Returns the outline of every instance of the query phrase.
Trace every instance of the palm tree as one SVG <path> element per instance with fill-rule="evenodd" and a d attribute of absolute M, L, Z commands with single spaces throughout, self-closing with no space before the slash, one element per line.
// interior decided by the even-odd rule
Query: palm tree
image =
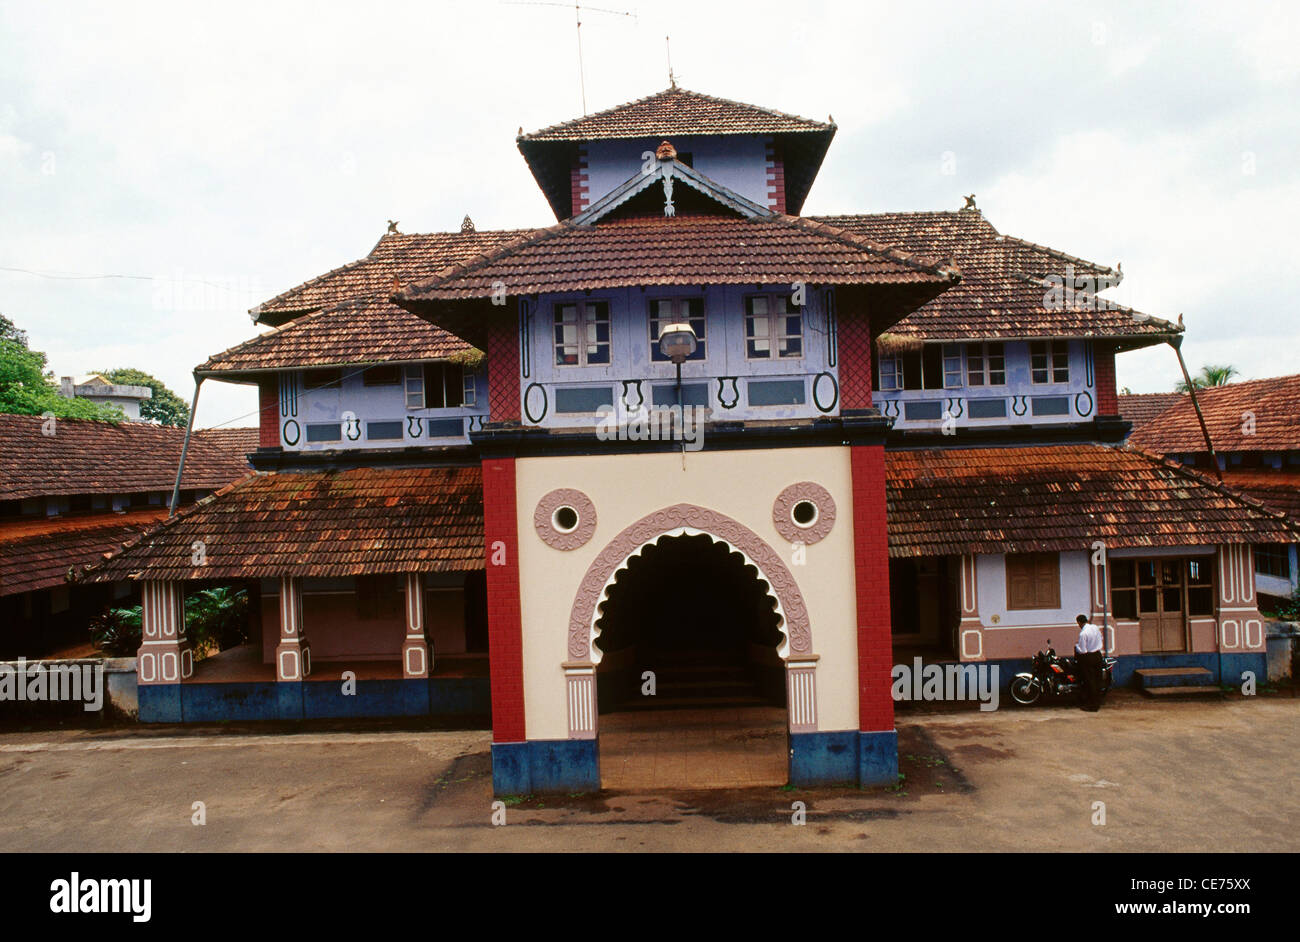
<path fill-rule="evenodd" d="M 1232 379 L 1240 375 L 1236 367 L 1225 364 L 1223 365 L 1206 365 L 1202 367 L 1200 373 L 1192 378 L 1192 385 L 1198 389 L 1228 385 Z M 1188 384 L 1184 381 L 1179 381 L 1175 387 L 1175 391 L 1184 393 L 1189 392 Z"/>

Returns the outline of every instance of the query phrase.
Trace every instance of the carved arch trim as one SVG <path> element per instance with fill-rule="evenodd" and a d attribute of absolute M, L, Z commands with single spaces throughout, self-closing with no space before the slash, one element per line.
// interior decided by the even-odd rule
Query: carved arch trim
<path fill-rule="evenodd" d="M 617 576 L 644 547 L 665 536 L 706 535 L 725 544 L 756 569 L 759 578 L 767 583 L 769 595 L 775 598 L 779 629 L 784 637 L 777 653 L 787 661 L 813 658 L 813 651 L 807 607 L 795 579 L 779 554 L 756 533 L 730 517 L 701 506 L 681 502 L 656 511 L 631 524 L 612 539 L 591 562 L 578 587 L 569 619 L 567 653 L 569 662 L 599 663 L 600 653 L 594 644 L 597 635 L 596 622 Z"/>

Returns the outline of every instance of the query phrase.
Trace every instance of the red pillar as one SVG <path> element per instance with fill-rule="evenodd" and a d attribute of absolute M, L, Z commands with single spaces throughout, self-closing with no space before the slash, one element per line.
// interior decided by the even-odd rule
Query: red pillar
<path fill-rule="evenodd" d="M 520 418 L 520 342 L 517 312 L 512 317 L 503 311 L 495 318 L 488 331 L 486 355 L 489 393 L 489 421 L 494 422 L 518 422 Z"/>
<path fill-rule="evenodd" d="M 522 628 L 518 555 L 515 458 L 483 459 L 484 515 L 486 547 L 486 582 L 493 733 L 493 743 L 524 742 L 526 734 L 523 681 Z"/>
<path fill-rule="evenodd" d="M 853 311 L 841 311 L 837 325 L 840 387 L 840 408 L 845 411 L 870 409 L 872 405 L 872 348 L 869 317 Z"/>
<path fill-rule="evenodd" d="M 887 732 L 895 729 L 891 691 L 892 643 L 890 608 L 884 453 L 883 444 L 851 447 L 858 645 L 859 729 L 865 732 Z"/>
<path fill-rule="evenodd" d="M 262 379 L 259 383 L 259 446 L 266 448 L 280 448 L 278 377 L 269 379 Z"/>
<path fill-rule="evenodd" d="M 1114 349 L 1108 345 L 1097 343 L 1094 346 L 1094 356 L 1097 399 L 1097 414 L 1101 416 L 1119 416 Z"/>

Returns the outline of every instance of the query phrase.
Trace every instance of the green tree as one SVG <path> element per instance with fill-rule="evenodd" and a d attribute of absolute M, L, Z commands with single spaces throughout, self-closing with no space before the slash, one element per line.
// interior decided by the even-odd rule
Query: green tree
<path fill-rule="evenodd" d="M 1 313 L 0 316 L 0 340 L 11 340 L 19 344 L 25 348 L 28 344 L 28 339 L 25 332 L 17 328 L 15 324 Z"/>
<path fill-rule="evenodd" d="M 60 418 L 81 418 L 119 423 L 126 418 L 120 409 L 79 399 L 70 399 L 60 396 L 51 374 L 46 371 L 46 355 L 29 349 L 24 342 L 4 337 L 0 339 L 0 412 L 13 414 L 40 415 L 48 412 Z"/>
<path fill-rule="evenodd" d="M 114 384 L 144 386 L 152 389 L 153 397 L 140 403 L 140 414 L 143 419 L 154 421 L 167 426 L 185 426 L 189 419 L 189 408 L 183 400 L 153 375 L 134 368 L 121 368 L 113 370 L 100 371 L 102 375 Z"/>
<path fill-rule="evenodd" d="M 1204 365 L 1198 374 L 1192 377 L 1192 386 L 1197 389 L 1227 385 L 1236 377 L 1240 375 L 1238 370 L 1233 365 Z M 1186 381 L 1179 381 L 1175 387 L 1175 391 L 1185 393 L 1190 391 Z"/>

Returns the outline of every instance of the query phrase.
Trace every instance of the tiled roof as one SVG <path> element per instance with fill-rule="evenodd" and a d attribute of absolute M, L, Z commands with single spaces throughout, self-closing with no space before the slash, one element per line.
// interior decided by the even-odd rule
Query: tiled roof
<path fill-rule="evenodd" d="M 1279 515 L 1199 475 L 1133 449 L 1095 444 L 1004 448 L 899 450 L 886 452 L 887 509 L 890 555 L 896 557 L 1044 551 L 1088 550 L 1097 539 L 1114 548 L 1240 543 L 1281 542 L 1300 538 L 1300 527 L 1289 526 Z"/>
<path fill-rule="evenodd" d="M 214 356 L 195 369 L 200 374 L 240 373 L 305 367 L 355 365 L 383 362 L 415 362 L 443 359 L 472 349 L 465 341 L 386 300 L 360 300 L 346 302 L 299 318 Z"/>
<path fill-rule="evenodd" d="M 51 588 L 65 584 L 70 569 L 88 565 L 140 535 L 166 517 L 166 509 L 154 507 L 120 514 L 108 513 L 85 516 L 24 521 L 0 527 L 0 596 Z"/>
<path fill-rule="evenodd" d="M 1068 265 L 1075 276 L 1115 284 L 1120 278 L 1119 271 L 1042 246 L 1002 235 L 977 211 L 961 210 L 948 212 L 886 213 L 816 217 L 822 221 L 902 250 L 952 259 L 961 269 L 963 282 L 916 310 L 889 329 L 891 335 L 920 340 L 961 340 L 975 337 L 1012 339 L 1044 337 L 1115 337 L 1130 347 L 1153 343 L 1179 331 L 1177 325 L 1104 302 L 1089 308 L 1086 302 L 1048 306 L 1045 276 L 1067 277 Z"/>
<path fill-rule="evenodd" d="M 253 310 L 264 323 L 282 323 L 289 318 L 335 305 L 344 301 L 381 299 L 393 293 L 395 277 L 405 284 L 413 280 L 428 278 L 443 269 L 466 261 L 516 239 L 533 230 L 497 230 L 466 232 L 444 232 L 420 234 L 385 234 L 367 256 L 314 278 L 263 303 Z"/>
<path fill-rule="evenodd" d="M 55 420 L 53 436 L 43 434 L 44 421 L 40 416 L 0 415 L 0 499 L 11 500 L 34 497 L 81 494 L 121 494 L 172 489 L 185 433 L 185 429 L 132 422 L 118 424 L 72 419 Z M 256 428 L 196 430 L 187 458 L 183 488 L 219 488 L 248 472 L 247 454 L 258 449 Z"/>
<path fill-rule="evenodd" d="M 905 251 L 885 249 L 863 237 L 809 219 L 783 215 L 749 218 L 709 215 L 682 215 L 611 219 L 589 227 L 563 223 L 510 243 L 483 258 L 449 269 L 431 279 L 411 285 L 396 296 L 397 301 L 488 299 L 499 282 L 509 295 L 656 285 L 829 283 L 847 285 L 912 283 L 937 285 L 938 291 L 957 280 L 957 272 L 942 262 Z"/>
<path fill-rule="evenodd" d="M 656 94 L 520 136 L 520 141 L 570 141 L 579 142 L 604 139 L 684 135 L 772 134 L 807 132 L 823 132 L 833 129 L 834 125 L 807 119 L 760 107 L 691 91 L 678 87 L 671 87 Z"/>
<path fill-rule="evenodd" d="M 1122 417 L 1130 422 L 1134 432 L 1183 399 L 1186 394 L 1175 392 L 1166 393 L 1122 394 L 1118 396 L 1119 411 Z"/>
<path fill-rule="evenodd" d="M 820 217 L 822 221 L 875 242 L 931 259 L 951 259 L 962 269 L 962 284 L 955 285 L 889 330 L 914 339 L 980 336 L 998 337 L 1114 334 L 1137 344 L 1160 338 L 1170 327 L 1160 320 L 1138 325 L 1121 312 L 1044 312 L 1042 305 L 1044 289 L 1025 280 L 1025 276 L 1040 278 L 1072 264 L 1076 273 L 1107 278 L 1119 277 L 1112 269 L 998 233 L 978 212 L 960 211 Z M 269 323 L 348 302 L 375 301 L 375 305 L 359 305 L 356 310 L 373 324 L 386 323 L 384 331 L 349 327 L 347 307 L 304 327 L 305 334 L 266 334 L 218 355 L 199 367 L 200 371 L 255 370 L 349 363 L 358 364 L 390 359 L 423 359 L 405 352 L 454 351 L 457 340 L 438 327 L 384 304 L 393 291 L 395 277 L 404 287 L 427 281 L 455 264 L 485 264 L 487 254 L 550 238 L 566 228 L 561 225 L 550 229 L 384 236 L 371 254 L 279 296 L 261 307 Z M 394 343 L 383 334 L 393 331 L 404 356 L 394 356 Z M 664 278 L 680 274 L 660 266 Z M 804 217 L 801 222 L 815 227 L 816 220 Z"/>
<path fill-rule="evenodd" d="M 1238 470 L 1230 468 L 1222 472 L 1224 484 L 1247 495 L 1274 510 L 1285 514 L 1300 525 L 1300 466 L 1280 469 L 1250 469 Z"/>
<path fill-rule="evenodd" d="M 333 472 L 254 474 L 181 512 L 83 576 L 88 580 L 157 579 L 265 578 L 286 575 L 332 577 L 374 573 L 463 571 L 484 569 L 482 477 L 479 467 L 450 468 L 363 468 Z M 194 542 L 203 542 L 207 564 L 196 568 L 191 560 Z"/>
<path fill-rule="evenodd" d="M 1289 451 L 1300 450 L 1300 374 L 1199 389 L 1196 396 L 1217 452 Z M 1177 403 L 1130 435 L 1130 442 L 1147 450 L 1163 454 L 1205 452 L 1204 438 L 1190 397 L 1184 397 L 1185 401 Z"/>

